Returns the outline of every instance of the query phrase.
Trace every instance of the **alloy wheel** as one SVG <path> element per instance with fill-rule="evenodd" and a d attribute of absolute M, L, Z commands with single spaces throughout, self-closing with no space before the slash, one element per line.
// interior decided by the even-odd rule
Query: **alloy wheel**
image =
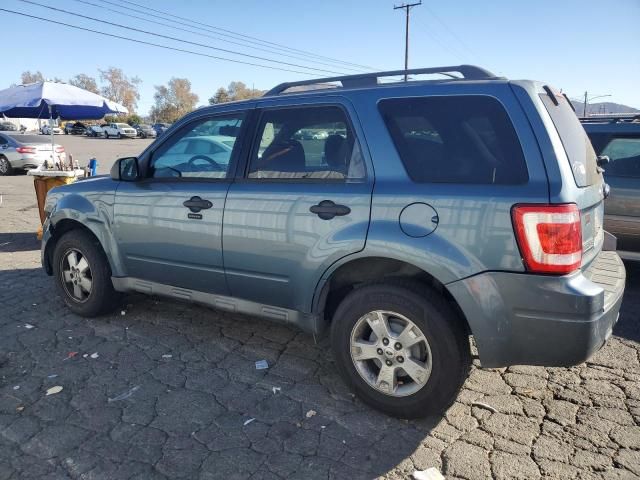
<path fill-rule="evenodd" d="M 368 313 L 357 320 L 352 330 L 350 341 L 351 358 L 359 374 L 366 383 L 379 392 L 396 397 L 412 395 L 425 386 L 431 374 L 432 364 L 431 349 L 425 336 L 418 326 L 408 318 L 396 312 L 381 310 L 377 310 Z"/>
<path fill-rule="evenodd" d="M 93 284 L 93 279 L 90 266 L 86 258 L 80 250 L 72 248 L 65 252 L 60 261 L 60 272 L 62 284 L 67 295 L 72 298 L 75 302 L 82 303 L 88 300 L 92 290 Z"/>

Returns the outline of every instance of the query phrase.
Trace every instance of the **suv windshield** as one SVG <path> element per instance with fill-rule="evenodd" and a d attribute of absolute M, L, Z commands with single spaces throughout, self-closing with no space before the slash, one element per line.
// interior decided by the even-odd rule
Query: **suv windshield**
<path fill-rule="evenodd" d="M 566 153 L 577 187 L 586 187 L 594 184 L 599 178 L 596 154 L 587 135 L 573 110 L 564 96 L 560 94 L 554 96 L 558 103 L 557 106 L 548 94 L 540 94 L 540 97 L 549 113 L 559 135 Z"/>

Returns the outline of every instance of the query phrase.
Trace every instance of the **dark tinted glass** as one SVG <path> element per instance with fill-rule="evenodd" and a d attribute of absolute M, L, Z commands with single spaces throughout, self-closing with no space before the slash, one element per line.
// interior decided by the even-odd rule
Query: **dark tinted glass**
<path fill-rule="evenodd" d="M 257 179 L 328 179 L 339 180 L 364 178 L 365 172 L 363 160 L 358 142 L 353 133 L 347 120 L 345 112 L 339 107 L 318 106 L 314 107 L 268 110 L 263 113 L 258 131 L 259 144 L 253 153 L 248 176 Z"/>
<path fill-rule="evenodd" d="M 605 170 L 605 176 L 615 176 L 640 178 L 640 137 L 634 138 L 615 138 L 603 149 L 602 154 L 610 157 L 610 163 L 604 166 Z"/>
<path fill-rule="evenodd" d="M 541 93 L 540 97 L 549 113 L 563 144 L 577 187 L 585 187 L 594 184 L 599 178 L 596 155 L 589 139 L 573 110 L 566 99 L 561 95 L 555 95 L 559 105 L 555 105 L 549 95 Z"/>
<path fill-rule="evenodd" d="M 411 179 L 420 183 L 506 184 L 521 184 L 529 180 L 522 149 L 512 124 L 501 104 L 496 99 L 485 96 L 449 96 L 445 97 L 433 97 L 390 99 L 381 101 L 379 107 L 397 150 Z"/>

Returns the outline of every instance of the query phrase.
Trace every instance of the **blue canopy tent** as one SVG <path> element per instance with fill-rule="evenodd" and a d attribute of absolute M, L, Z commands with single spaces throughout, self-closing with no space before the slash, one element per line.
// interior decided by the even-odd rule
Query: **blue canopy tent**
<path fill-rule="evenodd" d="M 129 112 L 127 108 L 104 97 L 69 84 L 45 81 L 24 85 L 15 86 L 0 91 L 0 113 L 9 118 L 62 119 L 99 119 L 108 114 L 125 114 Z M 51 138 L 53 152 L 54 139 L 52 131 Z"/>

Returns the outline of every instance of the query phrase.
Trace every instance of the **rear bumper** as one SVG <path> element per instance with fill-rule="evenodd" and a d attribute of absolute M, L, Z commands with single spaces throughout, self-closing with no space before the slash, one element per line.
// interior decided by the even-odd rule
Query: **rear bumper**
<path fill-rule="evenodd" d="M 43 156 L 26 156 L 19 159 L 15 160 L 11 162 L 12 167 L 18 169 L 31 169 L 40 167 L 43 164 L 47 157 Z"/>
<path fill-rule="evenodd" d="M 601 252 L 586 271 L 560 277 L 501 272 L 489 272 L 450 284 L 447 287 L 461 307 L 469 323 L 477 345 L 481 363 L 485 367 L 500 367 L 518 364 L 550 366 L 568 366 L 582 363 L 600 349 L 611 334 L 613 326 L 617 320 L 623 296 L 626 276 L 624 265 L 616 252 Z"/>

